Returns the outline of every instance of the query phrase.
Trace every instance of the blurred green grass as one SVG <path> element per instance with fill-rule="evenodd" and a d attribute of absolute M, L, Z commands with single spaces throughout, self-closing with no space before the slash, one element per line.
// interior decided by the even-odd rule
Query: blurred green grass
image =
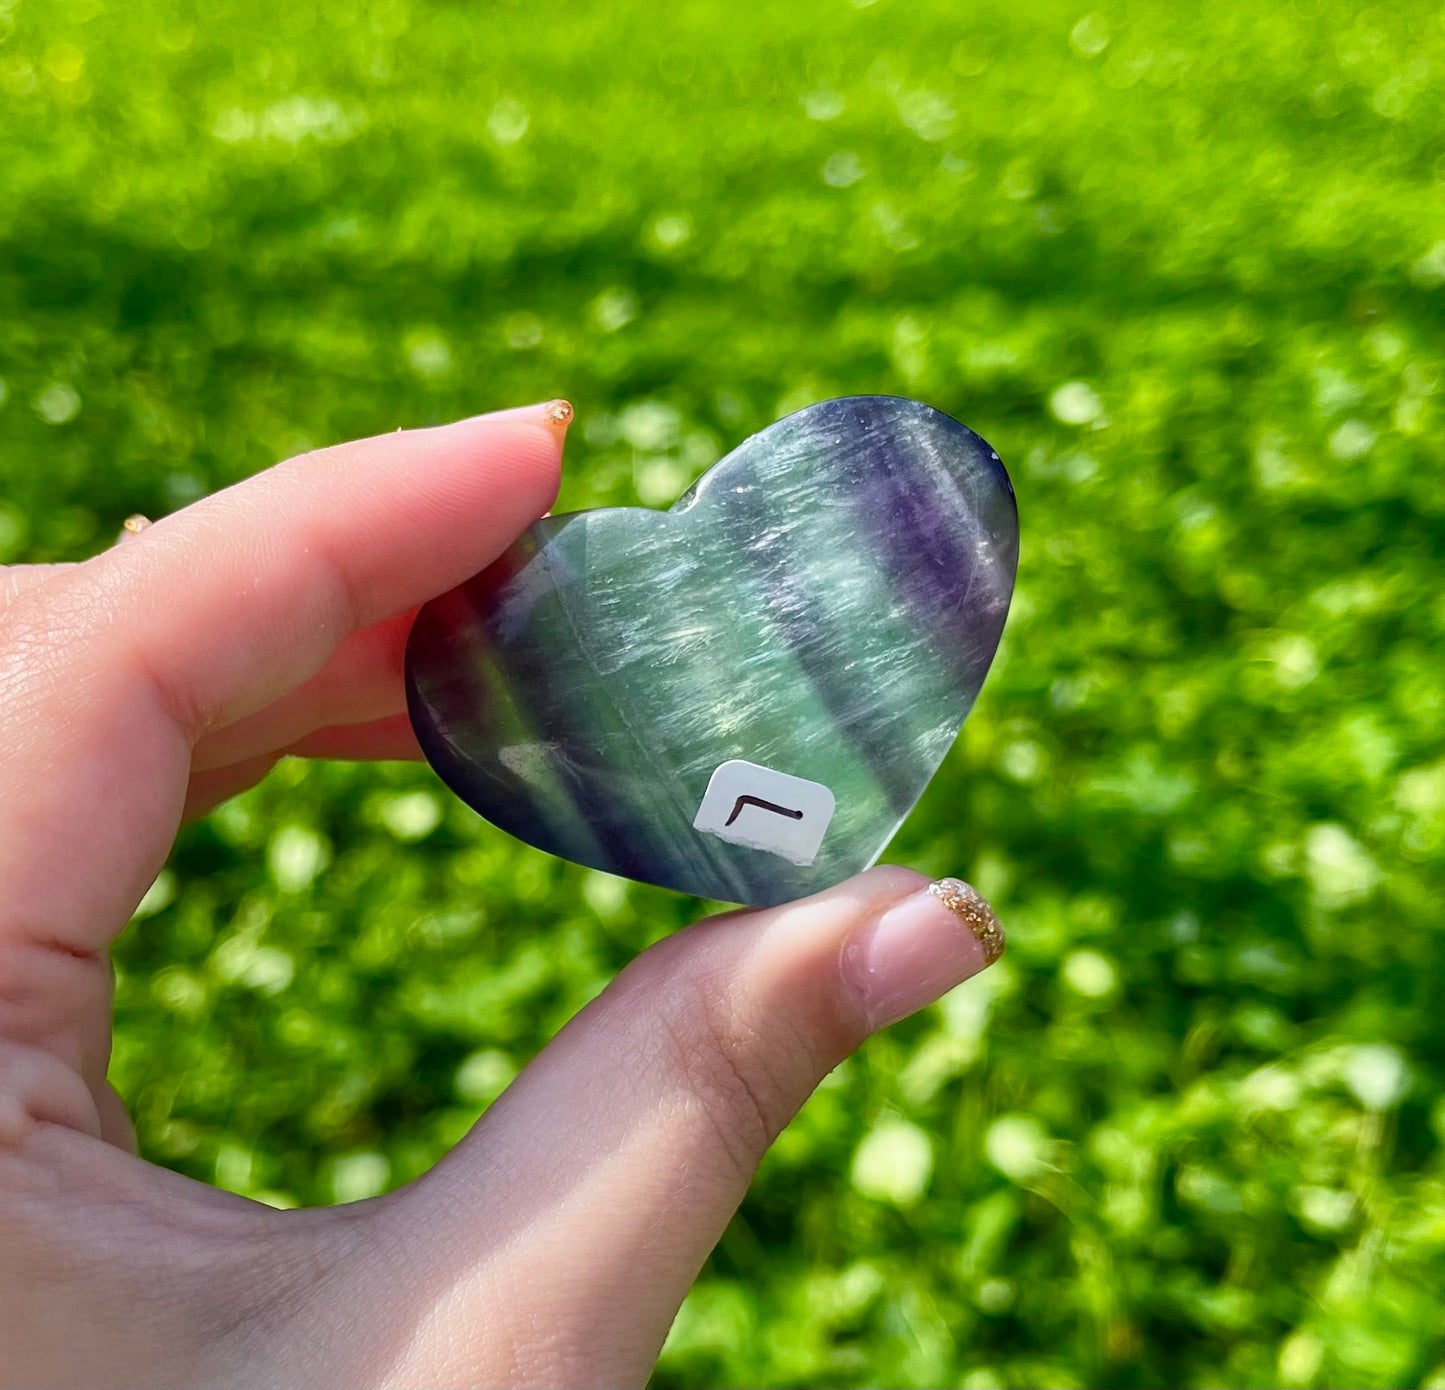
<path fill-rule="evenodd" d="M 889 857 L 979 882 L 1011 928 L 1006 961 L 841 1067 L 782 1140 L 672 1333 L 658 1385 L 1445 1386 L 1445 1034 L 1442 353 L 1445 325 L 1445 14 L 1437 5 L 1217 4 L 800 0 L 786 7 L 368 0 L 352 5 L 0 0 L 0 560 L 80 556 L 108 542 L 127 512 L 161 513 L 298 449 L 561 394 L 578 405 L 562 506 L 667 501 L 740 438 L 808 400 L 856 391 L 918 395 L 978 428 L 1012 467 L 1023 518 L 1021 585 L 1000 661 L 961 740 Z M 360 1198 L 432 1163 L 558 1025 L 640 947 L 692 919 L 695 904 L 547 860 L 481 825 L 419 768 L 289 767 L 186 834 L 119 951 L 115 1076 L 157 1161 L 279 1204 Z"/>

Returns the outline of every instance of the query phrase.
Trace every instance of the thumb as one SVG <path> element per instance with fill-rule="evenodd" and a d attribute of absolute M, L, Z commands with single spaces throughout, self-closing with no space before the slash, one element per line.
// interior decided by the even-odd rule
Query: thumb
<path fill-rule="evenodd" d="M 564 1383 L 643 1383 L 679 1304 L 736 1209 L 763 1153 L 824 1076 L 872 1032 L 910 1014 L 993 962 L 1004 948 L 999 923 L 975 890 L 951 878 L 933 884 L 910 870 L 880 867 L 822 894 L 784 907 L 711 918 L 649 949 L 569 1025 L 495 1104 L 464 1143 L 430 1175 L 395 1196 L 396 1240 L 416 1245 L 406 1264 L 447 1289 L 444 1305 L 455 1330 L 496 1314 L 487 1287 L 527 1291 L 528 1306 L 512 1343 L 509 1377 Z M 445 1364 L 472 1340 L 455 1336 L 434 1371 L 463 1379 L 498 1368 Z"/>

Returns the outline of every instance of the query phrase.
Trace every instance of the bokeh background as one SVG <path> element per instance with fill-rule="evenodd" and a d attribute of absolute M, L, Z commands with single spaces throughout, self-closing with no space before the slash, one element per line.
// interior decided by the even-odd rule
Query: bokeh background
<path fill-rule="evenodd" d="M 1441 403 L 1445 304 L 1445 10 L 1416 0 L 1377 5 L 1139 0 L 836 0 L 466 4 L 461 1 L 0 0 L 0 560 L 78 557 L 108 543 L 127 512 L 158 514 L 306 447 L 563 394 L 577 404 L 562 505 L 665 504 L 739 439 L 808 401 L 856 391 L 918 395 L 978 428 L 1013 470 L 1024 538 L 1019 591 L 998 665 L 963 736 L 888 857 L 978 882 L 1011 929 L 1004 962 L 843 1065 L 784 1136 L 675 1326 L 658 1386 L 1445 1386 L 1445 874 L 1445 477 Z M 292 766 L 188 831 L 120 946 L 116 1078 L 155 1160 L 277 1205 L 355 1200 L 406 1180 L 437 1159 L 552 1032 L 641 947 L 695 917 L 699 904 L 547 859 L 481 824 L 420 767 Z"/>

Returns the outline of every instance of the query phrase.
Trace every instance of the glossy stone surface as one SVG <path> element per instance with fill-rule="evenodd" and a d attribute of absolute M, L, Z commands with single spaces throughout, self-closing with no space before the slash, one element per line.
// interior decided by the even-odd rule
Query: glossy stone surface
<path fill-rule="evenodd" d="M 788 417 L 741 444 L 668 511 L 605 509 L 540 520 L 490 569 L 421 609 L 407 648 L 407 687 L 412 720 L 426 756 L 452 789 L 495 825 L 542 849 L 592 867 L 710 899 L 765 905 L 814 892 L 874 863 L 941 763 L 984 680 L 1003 630 L 1017 565 L 1017 516 L 1012 487 L 996 453 L 963 425 L 924 404 L 888 396 L 827 400 Z"/>

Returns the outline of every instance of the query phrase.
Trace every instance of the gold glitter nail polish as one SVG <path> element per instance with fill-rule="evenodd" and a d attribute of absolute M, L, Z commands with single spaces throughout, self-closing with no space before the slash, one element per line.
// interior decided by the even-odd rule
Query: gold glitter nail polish
<path fill-rule="evenodd" d="M 1006 942 L 1005 934 L 997 917 L 990 906 L 972 886 L 959 879 L 948 877 L 929 884 L 928 892 L 937 898 L 960 919 L 982 946 L 988 963 L 995 961 L 1003 954 Z"/>

